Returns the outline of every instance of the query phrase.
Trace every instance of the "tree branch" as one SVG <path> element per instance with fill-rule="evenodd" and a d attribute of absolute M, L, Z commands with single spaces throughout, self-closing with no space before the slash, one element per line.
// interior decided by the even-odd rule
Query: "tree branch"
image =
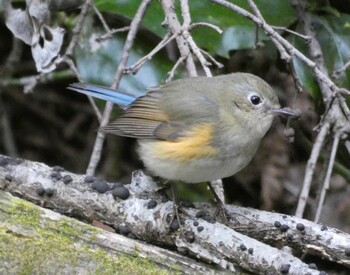
<path fill-rule="evenodd" d="M 128 60 L 130 50 L 131 50 L 138 29 L 142 19 L 151 0 L 143 0 L 140 5 L 130 25 L 130 29 L 127 36 L 122 54 L 113 82 L 111 86 L 112 90 L 118 88 L 121 79 Z M 94 174 L 102 153 L 102 149 L 105 138 L 105 134 L 99 131 L 97 135 L 86 173 L 89 175 L 93 175 Z M 108 124 L 113 107 L 113 103 L 107 102 L 105 107 L 100 125 L 104 126 Z"/>
<path fill-rule="evenodd" d="M 166 246 L 176 247 L 183 252 L 189 251 L 206 262 L 211 262 L 232 270 L 236 265 L 255 273 L 264 274 L 268 272 L 277 273 L 286 267 L 290 274 L 319 274 L 319 271 L 313 269 L 294 256 L 277 248 L 271 247 L 268 243 L 280 247 L 287 245 L 300 252 L 304 252 L 326 258 L 341 265 L 350 267 L 350 262 L 346 253 L 350 246 L 350 236 L 338 230 L 316 224 L 309 221 L 285 215 L 227 205 L 227 212 L 232 219 L 227 226 L 217 222 L 213 223 L 201 218 L 192 218 L 202 213 L 212 213 L 216 210 L 206 204 L 199 204 L 194 208 L 185 208 L 191 217 L 183 216 L 185 234 L 172 230 L 170 226 L 173 214 L 173 204 L 169 201 L 165 202 L 164 198 L 159 190 L 161 187 L 140 171 L 134 172 L 131 184 L 123 187 L 129 190 L 130 196 L 124 200 L 112 196 L 113 192 L 112 184 L 105 182 L 109 188 L 107 192 L 99 193 L 92 189 L 92 185 L 86 182 L 84 175 L 77 175 L 57 168 L 53 169 L 43 164 L 0 156 L 0 189 L 4 190 L 46 207 L 57 210 L 71 216 L 77 216 L 89 221 L 97 220 L 111 226 L 121 233 L 136 237 L 141 240 Z M 51 189 L 50 196 L 45 195 L 48 189 Z M 44 189 L 44 195 L 38 191 Z M 98 179 L 90 178 L 93 182 Z"/>

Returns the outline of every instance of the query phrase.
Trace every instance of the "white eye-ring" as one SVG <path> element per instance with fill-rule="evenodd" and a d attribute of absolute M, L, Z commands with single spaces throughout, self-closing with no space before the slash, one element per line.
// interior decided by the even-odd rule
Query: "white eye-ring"
<path fill-rule="evenodd" d="M 261 98 L 257 95 L 253 94 L 254 95 L 251 95 L 248 97 L 250 102 L 254 105 L 258 105 L 262 103 L 262 102 Z"/>

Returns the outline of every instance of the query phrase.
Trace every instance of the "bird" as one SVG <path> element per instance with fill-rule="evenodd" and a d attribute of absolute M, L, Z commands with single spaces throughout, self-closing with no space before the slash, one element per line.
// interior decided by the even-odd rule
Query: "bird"
<path fill-rule="evenodd" d="M 259 77 L 248 73 L 233 73 L 229 74 L 207 77 L 202 76 L 179 79 L 166 84 L 151 88 L 143 95 L 138 97 L 126 92 L 92 84 L 76 83 L 71 84 L 68 88 L 80 93 L 114 103 L 123 110 L 122 115 L 114 121 L 99 129 L 105 133 L 134 138 L 138 140 L 138 153 L 146 168 L 151 175 L 160 177 L 168 180 L 189 183 L 209 182 L 231 176 L 243 169 L 251 160 L 256 152 L 261 140 L 269 129 L 276 115 L 283 115 L 289 117 L 297 117 L 296 113 L 289 109 L 281 108 L 276 94 L 269 84 Z"/>

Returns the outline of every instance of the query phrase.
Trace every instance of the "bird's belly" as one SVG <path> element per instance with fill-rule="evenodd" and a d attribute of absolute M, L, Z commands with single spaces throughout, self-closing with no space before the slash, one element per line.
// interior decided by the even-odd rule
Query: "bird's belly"
<path fill-rule="evenodd" d="M 140 141 L 139 154 L 145 166 L 153 175 L 162 177 L 171 180 L 178 180 L 190 183 L 195 183 L 215 180 L 231 176 L 244 168 L 251 159 L 251 156 L 241 155 L 234 155 L 226 154 L 225 158 L 217 154 L 200 155 L 186 160 L 185 159 L 173 158 L 161 155 L 155 152 L 157 147 L 155 141 Z"/>

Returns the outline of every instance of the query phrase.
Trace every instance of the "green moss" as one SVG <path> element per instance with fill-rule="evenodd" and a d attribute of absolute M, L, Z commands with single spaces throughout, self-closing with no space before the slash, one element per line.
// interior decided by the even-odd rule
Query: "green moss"
<path fill-rule="evenodd" d="M 9 218 L 11 223 L 15 223 L 23 226 L 36 227 L 40 226 L 39 221 L 40 223 L 40 217 L 42 212 L 40 208 L 36 206 L 29 202 L 23 201 L 25 200 L 14 199 L 12 205 L 7 208 L 6 209 Z"/>
<path fill-rule="evenodd" d="M 175 274 L 175 272 L 162 269 L 158 266 L 149 260 L 130 256 L 118 255 L 108 255 L 103 249 L 93 249 L 85 245 L 83 246 L 75 245 L 70 241 L 67 242 L 67 238 L 59 235 L 42 231 L 43 235 L 39 238 L 35 237 L 29 237 L 17 233 L 11 232 L 8 228 L 0 226 L 0 246 L 2 248 L 0 252 L 0 262 L 11 262 L 14 269 L 0 269 L 0 273 L 3 274 L 11 270 L 18 274 L 43 274 L 48 272 L 53 273 L 59 273 L 63 268 L 70 273 L 79 273 L 80 267 L 92 274 Z M 88 267 L 81 265 L 86 262 L 90 263 Z"/>
<path fill-rule="evenodd" d="M 149 260 L 140 258 L 122 255 L 117 257 L 118 258 L 108 256 L 105 252 L 100 249 L 99 251 L 95 252 L 90 256 L 97 257 L 98 261 L 98 267 L 95 274 L 145 274 L 149 275 L 168 274 L 176 274 L 168 270 L 161 269 L 155 264 Z"/>
<path fill-rule="evenodd" d="M 96 248 L 93 244 L 89 245 L 83 240 L 89 240 L 92 244 L 101 231 L 101 229 L 64 217 L 56 220 L 41 219 L 41 215 L 45 212 L 38 207 L 28 202 L 9 196 L 8 198 L 0 197 L 1 209 L 5 211 L 0 216 L 0 263 L 11 263 L 11 266 L 0 265 L 0 274 L 10 273 L 21 274 L 49 274 L 61 273 L 63 269 L 65 273 L 102 274 L 176 274 L 173 270 L 164 269 L 154 263 L 150 260 L 137 257 L 139 253 L 135 247 L 135 257 L 116 254 L 112 255 L 100 248 Z M 10 200 L 9 204 L 6 200 Z"/>

